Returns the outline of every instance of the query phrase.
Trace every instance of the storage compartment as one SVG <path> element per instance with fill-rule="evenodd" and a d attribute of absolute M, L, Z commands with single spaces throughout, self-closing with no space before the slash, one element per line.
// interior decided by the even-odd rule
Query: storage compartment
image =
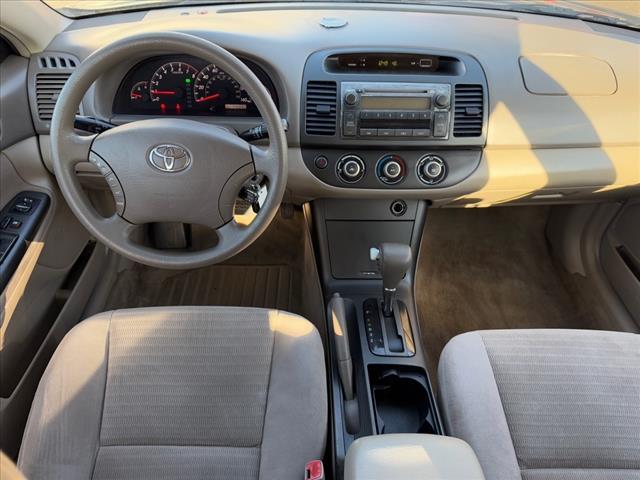
<path fill-rule="evenodd" d="M 377 430 L 378 434 L 399 433 L 413 433 L 440 434 L 434 415 L 434 402 L 425 371 L 420 368 L 401 365 L 369 365 L 369 377 Z"/>
<path fill-rule="evenodd" d="M 370 260 L 370 248 L 385 242 L 393 242 L 411 245 L 414 221 L 393 221 L 393 223 L 382 221 L 327 221 L 326 226 L 328 239 L 331 269 L 333 276 L 339 279 L 373 279 L 380 278 L 375 261 Z"/>

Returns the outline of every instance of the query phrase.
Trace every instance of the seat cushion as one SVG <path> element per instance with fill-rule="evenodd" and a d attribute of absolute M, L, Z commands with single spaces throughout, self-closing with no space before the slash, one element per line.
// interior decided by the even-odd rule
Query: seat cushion
<path fill-rule="evenodd" d="M 562 480 L 615 480 L 640 479 L 640 336 L 636 334 L 579 330 L 542 330 L 501 330 L 472 332 L 457 336 L 448 343 L 441 356 L 438 373 L 442 411 L 448 433 L 465 440 L 474 448 L 487 479 Z"/>
<path fill-rule="evenodd" d="M 327 395 L 323 348 L 317 330 L 304 318 L 275 310 L 201 307 L 128 309 L 104 313 L 81 322 L 64 338 L 44 374 L 34 400 L 24 436 L 18 464 L 28 478 L 102 479 L 147 478 L 215 479 L 302 478 L 306 461 L 322 458 L 327 427 Z"/>

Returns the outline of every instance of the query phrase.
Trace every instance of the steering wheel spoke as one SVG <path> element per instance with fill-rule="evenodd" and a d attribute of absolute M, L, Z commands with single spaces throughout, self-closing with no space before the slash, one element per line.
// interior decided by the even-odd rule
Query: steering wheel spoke
<path fill-rule="evenodd" d="M 59 159 L 69 167 L 74 166 L 79 163 L 88 161 L 91 146 L 98 134 L 86 135 L 80 135 L 75 132 L 69 132 L 60 144 L 64 150 L 64 155 Z"/>
<path fill-rule="evenodd" d="M 280 174 L 277 157 L 271 148 L 262 148 L 255 146 L 251 146 L 251 150 L 255 168 L 257 175 L 263 175 L 272 182 L 275 176 Z"/>

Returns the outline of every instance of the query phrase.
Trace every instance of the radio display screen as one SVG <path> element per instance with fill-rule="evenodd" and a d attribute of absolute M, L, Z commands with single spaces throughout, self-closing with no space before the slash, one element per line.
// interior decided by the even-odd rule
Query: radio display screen
<path fill-rule="evenodd" d="M 363 109 L 406 110 L 428 110 L 431 106 L 431 98 L 422 96 L 418 97 L 403 96 L 401 97 L 369 95 L 363 95 L 360 102 L 362 110 Z"/>

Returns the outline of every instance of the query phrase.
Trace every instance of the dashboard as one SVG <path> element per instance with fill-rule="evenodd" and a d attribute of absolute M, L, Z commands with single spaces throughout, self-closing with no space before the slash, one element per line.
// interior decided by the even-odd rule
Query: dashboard
<path fill-rule="evenodd" d="M 259 117 L 260 115 L 252 99 L 237 81 L 219 67 L 195 57 L 183 55 L 159 56 L 145 60 L 137 64 L 127 73 L 119 87 L 114 99 L 113 110 L 114 114 L 160 115 Z M 278 107 L 278 97 L 272 81 L 263 69 L 250 60 L 241 59 L 265 86 Z"/>
<path fill-rule="evenodd" d="M 576 20 L 519 13 L 412 5 L 381 5 L 268 4 L 184 6 L 77 20 L 34 54 L 30 62 L 29 97 L 36 131 L 46 136 L 52 109 L 47 98 L 40 100 L 38 79 L 57 81 L 57 75 L 72 73 L 72 68 L 43 68 L 49 57 L 74 58 L 78 63 L 111 41 L 147 31 L 180 31 L 208 39 L 239 56 L 268 88 L 288 126 L 288 188 L 293 202 L 322 198 L 427 199 L 435 206 L 471 206 L 575 202 L 626 196 L 640 190 L 640 83 L 638 79 L 639 46 L 636 32 Z M 261 124 L 258 111 L 240 85 L 223 72 L 197 58 L 168 54 L 160 48 L 132 57 L 98 79 L 81 106 L 81 114 L 101 118 L 118 125 L 147 118 L 181 115 L 241 132 Z"/>

